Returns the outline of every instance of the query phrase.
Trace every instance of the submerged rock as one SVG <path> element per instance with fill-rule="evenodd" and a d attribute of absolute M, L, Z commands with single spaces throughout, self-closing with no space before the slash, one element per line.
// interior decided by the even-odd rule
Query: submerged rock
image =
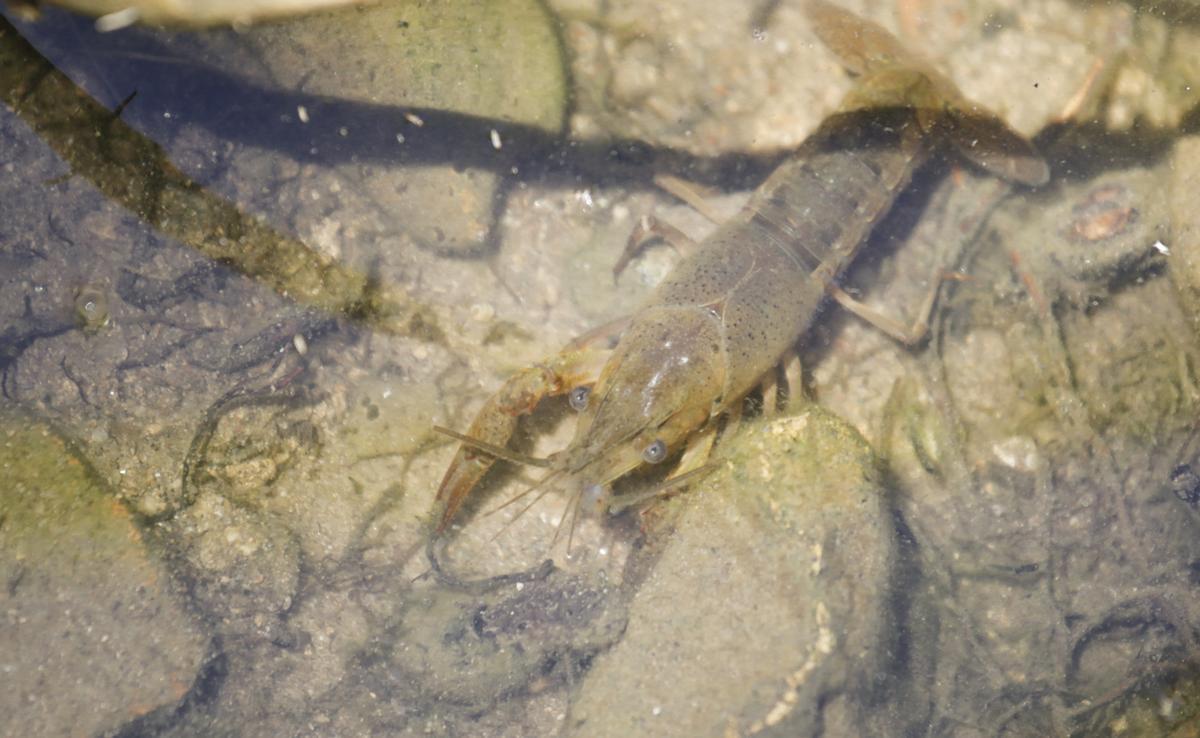
<path fill-rule="evenodd" d="M 400 228 L 421 245 L 443 254 L 468 255 L 486 248 L 492 230 L 502 176 L 493 170 L 459 167 L 448 163 L 420 164 L 429 154 L 408 140 L 421 133 L 452 141 L 456 131 L 430 132 L 425 127 L 435 125 L 405 107 L 452 111 L 495 119 L 497 127 L 487 136 L 498 160 L 504 153 L 503 122 L 511 122 L 542 128 L 552 135 L 560 130 L 566 103 L 566 76 L 552 19 L 541 5 L 530 0 L 492 0 L 488 2 L 392 3 L 313 16 L 285 24 L 257 28 L 245 35 L 245 43 L 263 60 L 275 82 L 310 93 L 397 107 L 392 138 L 397 160 L 413 162 L 401 167 L 373 169 L 362 181 L 366 196 L 378 202 Z M 353 139 L 362 121 L 344 120 L 343 136 Z M 316 108 L 299 113 L 303 124 L 323 114 Z"/>
<path fill-rule="evenodd" d="M 571 710 L 571 736 L 774 734 L 796 736 L 859 733 L 860 714 L 845 692 L 862 688 L 891 669 L 886 641 L 895 631 L 889 608 L 890 579 L 897 553 L 892 517 L 868 446 L 852 429 L 827 412 L 813 406 L 801 414 L 751 425 L 721 447 L 726 461 L 708 480 L 676 500 L 684 507 L 678 527 L 665 541 L 658 561 L 631 602 L 628 628 L 619 646 L 598 658 Z"/>
<path fill-rule="evenodd" d="M 1170 261 L 1169 275 L 1178 295 L 1182 307 L 1186 310 L 1188 323 L 1196 335 L 1200 336 L 1200 215 L 1195 207 L 1195 197 L 1200 185 L 1200 136 L 1190 136 L 1181 139 L 1175 144 L 1170 170 L 1168 203 L 1171 221 L 1171 238 L 1169 242 L 1173 257 Z"/>
<path fill-rule="evenodd" d="M 189 613 L 163 565 L 153 557 L 131 515 L 95 477 L 86 461 L 75 454 L 50 428 L 10 409 L 0 409 L 0 513 L 0 665 L 4 686 L 0 693 L 0 735 L 99 735 L 151 710 L 179 702 L 192 686 L 205 654 L 207 637 Z"/>

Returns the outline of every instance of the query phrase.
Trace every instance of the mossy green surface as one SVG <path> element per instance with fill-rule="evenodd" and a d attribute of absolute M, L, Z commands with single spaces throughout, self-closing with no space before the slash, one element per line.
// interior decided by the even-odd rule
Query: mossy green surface
<path fill-rule="evenodd" d="M 0 410 L 0 580 L 6 584 L 0 591 L 0 665 L 5 675 L 5 689 L 0 690 L 0 735 L 97 735 L 113 730 L 134 716 L 181 700 L 191 685 L 206 649 L 205 638 L 175 595 L 165 569 L 155 560 L 125 506 L 114 498 L 88 467 L 50 427 L 8 407 Z"/>
<path fill-rule="evenodd" d="M 92 562 L 107 561 L 115 565 L 146 565 L 145 557 L 130 542 L 141 543 L 141 536 L 123 505 L 107 493 L 90 468 L 49 428 L 12 409 L 0 409 L 0 465 L 5 481 L 0 487 L 0 508 L 4 535 L 1 543 L 7 554 L 0 562 L 4 568 L 25 561 L 46 562 L 48 557 L 64 557 L 63 565 L 82 557 Z"/>

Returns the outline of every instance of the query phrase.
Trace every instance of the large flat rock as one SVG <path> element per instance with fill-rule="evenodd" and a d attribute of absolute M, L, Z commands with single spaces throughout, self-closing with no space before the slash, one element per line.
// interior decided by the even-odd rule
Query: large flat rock
<path fill-rule="evenodd" d="M 95 477 L 88 465 L 48 427 L 10 409 L 0 410 L 0 594 L 0 734 L 7 736 L 85 736 L 112 730 L 134 717 L 181 700 L 193 683 L 206 651 L 206 636 L 184 607 L 163 565 L 154 556 L 126 508 Z"/>

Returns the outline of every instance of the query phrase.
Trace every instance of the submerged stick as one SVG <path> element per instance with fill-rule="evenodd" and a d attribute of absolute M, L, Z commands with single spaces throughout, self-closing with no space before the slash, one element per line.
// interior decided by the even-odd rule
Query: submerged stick
<path fill-rule="evenodd" d="M 7 20 L 0 16 L 0 97 L 70 168 L 73 175 L 84 178 L 105 195 L 160 232 L 298 302 L 333 313 L 345 315 L 384 332 L 438 342 L 446 340 L 432 308 L 415 301 L 398 289 L 381 285 L 370 276 L 350 268 L 256 218 L 241 212 L 234 203 L 203 188 L 172 164 L 164 150 L 93 99 L 29 44 Z"/>

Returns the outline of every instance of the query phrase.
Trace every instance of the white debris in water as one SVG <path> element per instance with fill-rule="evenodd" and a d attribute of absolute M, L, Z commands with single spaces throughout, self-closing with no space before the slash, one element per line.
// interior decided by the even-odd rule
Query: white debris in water
<path fill-rule="evenodd" d="M 95 28 L 97 32 L 102 33 L 110 32 L 122 29 L 135 23 L 141 18 L 141 12 L 139 8 L 133 7 L 129 7 L 118 11 L 101 16 L 95 22 Z"/>
<path fill-rule="evenodd" d="M 497 130 L 491 128 L 490 135 L 491 144 L 495 150 L 501 150 L 502 144 L 501 137 Z"/>
<path fill-rule="evenodd" d="M 408 112 L 403 115 L 411 124 L 418 127 L 422 127 L 424 125 L 424 121 L 420 117 L 413 113 Z"/>
<path fill-rule="evenodd" d="M 306 106 L 300 104 L 297 108 L 297 114 L 300 122 L 304 123 L 308 123 L 310 119 Z"/>
<path fill-rule="evenodd" d="M 293 335 L 292 342 L 297 353 L 302 356 L 307 353 L 307 344 L 306 340 L 302 334 L 297 333 Z"/>
<path fill-rule="evenodd" d="M 342 229 L 340 221 L 334 218 L 324 218 L 313 226 L 307 237 L 308 242 L 319 251 L 332 259 L 340 259 L 342 255 Z M 317 200 L 320 196 L 318 192 L 312 191 L 312 199 Z"/>
<path fill-rule="evenodd" d="M 1039 461 L 1039 455 L 1036 445 L 1033 440 L 1025 436 L 1014 436 L 994 444 L 992 450 L 994 455 L 1004 464 L 1012 468 L 1024 471 L 1032 471 L 1037 468 Z"/>
<path fill-rule="evenodd" d="M 471 306 L 470 311 L 471 318 L 478 322 L 486 322 L 495 317 L 496 312 L 493 305 L 486 303 L 477 303 Z"/>
<path fill-rule="evenodd" d="M 1171 719 L 1176 710 L 1176 704 L 1175 700 L 1169 697 L 1161 697 L 1159 707 L 1159 716 L 1165 719 Z"/>
<path fill-rule="evenodd" d="M 1170 251 L 1168 246 L 1160 240 L 1156 240 L 1152 246 L 1156 250 L 1160 253 L 1164 255 L 1169 255 Z"/>

